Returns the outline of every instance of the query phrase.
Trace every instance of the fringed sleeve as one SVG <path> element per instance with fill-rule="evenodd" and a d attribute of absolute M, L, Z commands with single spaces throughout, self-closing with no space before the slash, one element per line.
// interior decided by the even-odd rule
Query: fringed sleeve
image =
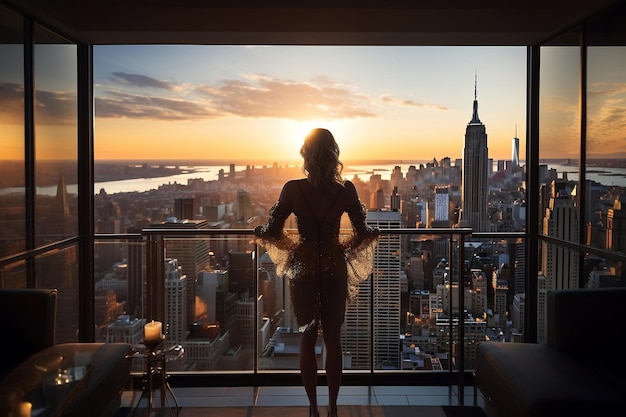
<path fill-rule="evenodd" d="M 366 215 L 365 206 L 358 201 L 347 209 L 352 225 L 352 232 L 345 239 L 342 243 L 344 249 L 348 270 L 348 301 L 354 301 L 358 294 L 358 290 L 360 283 L 368 279 L 373 270 L 374 252 L 380 233 L 379 229 L 366 225 L 365 221 Z"/>
<path fill-rule="evenodd" d="M 289 271 L 291 265 L 293 251 L 298 246 L 298 239 L 297 235 L 291 235 L 284 230 L 285 219 L 292 213 L 278 201 L 274 205 L 269 212 L 269 219 L 267 224 L 262 226 L 257 226 L 254 231 L 257 243 L 261 246 L 265 248 L 271 260 L 276 264 L 278 276 L 281 276 Z"/>

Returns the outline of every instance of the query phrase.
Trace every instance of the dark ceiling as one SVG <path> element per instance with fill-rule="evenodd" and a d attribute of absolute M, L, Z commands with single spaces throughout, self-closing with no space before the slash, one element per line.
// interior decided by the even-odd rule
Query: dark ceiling
<path fill-rule="evenodd" d="M 3 3 L 28 14 L 38 21 L 54 28 L 73 41 L 92 44 L 311 44 L 392 45 L 530 45 L 540 43 L 612 4 L 623 3 L 622 0 L 406 0 L 320 0 L 315 2 L 307 0 L 237 0 L 231 1 L 193 0 L 0 0 Z"/>

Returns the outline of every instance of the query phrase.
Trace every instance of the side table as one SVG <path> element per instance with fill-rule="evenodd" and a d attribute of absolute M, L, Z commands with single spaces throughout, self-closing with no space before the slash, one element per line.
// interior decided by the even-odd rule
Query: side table
<path fill-rule="evenodd" d="M 167 403 L 167 408 L 170 416 L 174 416 L 168 396 L 172 398 L 174 403 L 177 417 L 179 416 L 179 407 L 177 399 L 168 381 L 168 376 L 166 370 L 166 363 L 170 361 L 177 360 L 184 356 L 184 349 L 182 345 L 178 344 L 165 348 L 163 346 L 164 337 L 158 344 L 141 344 L 133 346 L 133 352 L 127 356 L 130 359 L 136 358 L 145 360 L 145 368 L 144 381 L 141 395 L 131 414 L 134 417 L 144 398 L 148 401 L 148 415 L 152 417 L 154 409 L 156 409 L 154 391 L 156 390 L 160 391 L 160 408 L 165 409 Z"/>

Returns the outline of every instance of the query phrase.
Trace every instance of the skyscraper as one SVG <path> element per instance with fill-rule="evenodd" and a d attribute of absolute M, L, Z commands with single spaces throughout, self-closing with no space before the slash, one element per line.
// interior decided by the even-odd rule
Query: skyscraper
<path fill-rule="evenodd" d="M 187 219 L 189 220 L 194 219 L 194 198 L 176 198 L 174 201 L 174 216 L 179 219 L 183 220 Z"/>
<path fill-rule="evenodd" d="M 488 193 L 488 173 L 489 163 L 487 143 L 487 136 L 485 126 L 479 119 L 476 86 L 475 82 L 475 98 L 473 104 L 473 116 L 466 128 L 463 156 L 462 189 L 462 204 L 461 227 L 470 227 L 477 232 L 489 231 L 487 211 Z"/>
<path fill-rule="evenodd" d="M 186 338 L 188 324 L 185 321 L 187 310 L 187 284 L 188 280 L 187 276 L 182 273 L 182 267 L 178 265 L 178 259 L 165 259 L 165 288 L 166 292 L 165 309 L 165 323 L 168 327 L 168 343 L 175 344 L 183 342 Z"/>
<path fill-rule="evenodd" d="M 400 282 L 400 275 L 402 262 L 400 236 L 391 234 L 382 234 L 375 250 L 373 274 L 373 282 L 374 286 L 373 295 L 374 321 L 372 325 L 374 338 L 374 360 L 375 366 L 379 367 L 386 362 L 399 367 L 400 303 L 401 299 Z M 401 228 L 401 216 L 400 211 L 368 211 L 366 218 L 366 223 L 371 226 L 378 227 L 382 230 Z"/>
<path fill-rule="evenodd" d="M 572 242 L 578 242 L 579 236 L 578 212 L 571 194 L 571 184 L 562 180 L 554 180 L 551 185 L 551 195 L 548 209 L 543 220 L 543 233 L 548 236 Z M 578 252 L 563 246 L 552 244 L 542 241 L 542 271 L 546 279 L 546 290 L 575 288 L 579 288 L 579 270 L 578 266 L 579 258 Z"/>
<path fill-rule="evenodd" d="M 610 251 L 618 251 L 622 252 L 626 251 L 626 210 L 622 209 L 622 202 L 619 195 L 617 196 L 611 209 L 608 209 L 607 217 L 606 240 L 606 249 Z"/>
<path fill-rule="evenodd" d="M 175 238 L 166 240 L 165 257 L 177 259 L 183 273 L 187 278 L 186 325 L 192 325 L 196 320 L 196 311 L 195 307 L 196 291 L 196 283 L 200 272 L 211 269 L 210 262 L 210 239 L 202 238 L 178 239 Z M 210 227 L 209 222 L 202 220 L 179 220 L 175 218 L 168 218 L 165 222 L 150 225 L 149 228 L 171 228 L 206 229 Z"/>
<path fill-rule="evenodd" d="M 449 186 L 435 186 L 435 199 L 434 222 L 431 223 L 431 226 L 436 228 L 439 227 L 450 227 L 449 217 L 450 205 Z"/>
<path fill-rule="evenodd" d="M 538 278 L 538 286 L 537 337 L 540 342 L 547 340 L 547 292 L 554 289 L 579 288 L 579 255 L 578 251 L 542 240 L 541 251 L 541 273 Z M 571 242 L 578 242 L 579 228 L 578 210 L 571 195 L 573 184 L 565 180 L 553 180 L 550 188 L 551 190 L 548 209 L 547 207 L 543 221 L 543 233 L 548 236 Z"/>
<path fill-rule="evenodd" d="M 512 157 L 511 161 L 512 163 L 512 167 L 515 168 L 519 167 L 520 162 L 519 161 L 519 139 L 516 134 L 514 138 L 512 140 Z"/>

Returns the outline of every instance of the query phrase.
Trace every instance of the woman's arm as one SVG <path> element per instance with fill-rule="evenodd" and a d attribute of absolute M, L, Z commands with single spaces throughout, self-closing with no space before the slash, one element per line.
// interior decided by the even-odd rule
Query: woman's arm
<path fill-rule="evenodd" d="M 290 183 L 288 182 L 283 187 L 279 199 L 272 207 L 269 212 L 269 216 L 268 223 L 264 225 L 255 227 L 255 233 L 256 237 L 265 238 L 278 238 L 282 236 L 283 229 L 285 221 L 291 213 L 291 198 Z"/>
<path fill-rule="evenodd" d="M 350 219 L 352 225 L 354 236 L 350 245 L 351 246 L 355 247 L 359 245 L 365 240 L 371 240 L 377 238 L 380 232 L 378 228 L 371 227 L 366 224 L 366 211 L 365 207 L 359 198 L 353 183 L 347 180 L 345 183 L 346 192 L 348 193 L 348 201 L 346 210 Z"/>

